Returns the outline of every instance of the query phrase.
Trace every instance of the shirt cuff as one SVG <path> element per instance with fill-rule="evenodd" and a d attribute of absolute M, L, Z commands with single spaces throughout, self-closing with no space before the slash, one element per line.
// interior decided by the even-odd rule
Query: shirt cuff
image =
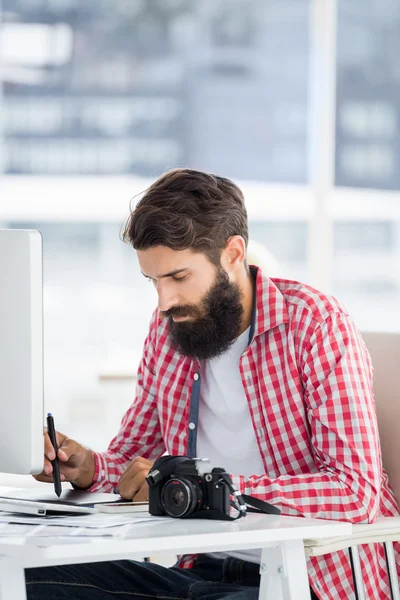
<path fill-rule="evenodd" d="M 98 452 L 93 452 L 93 454 L 95 465 L 95 470 L 92 484 L 88 490 L 89 491 L 97 491 L 101 489 L 104 491 L 112 491 L 112 484 L 107 482 L 107 465 L 105 460 L 102 454 Z"/>

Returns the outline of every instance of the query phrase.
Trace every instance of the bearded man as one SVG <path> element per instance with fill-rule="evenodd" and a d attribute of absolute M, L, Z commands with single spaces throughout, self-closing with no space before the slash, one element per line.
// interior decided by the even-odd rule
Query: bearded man
<path fill-rule="evenodd" d="M 382 465 L 373 396 L 371 362 L 364 343 L 349 314 L 339 301 L 297 281 L 271 279 L 256 266 L 247 265 L 248 220 L 242 191 L 229 179 L 189 169 L 177 169 L 163 175 L 147 190 L 130 215 L 123 238 L 135 248 L 143 275 L 154 285 L 158 298 L 139 368 L 135 399 L 122 420 L 121 428 L 104 453 L 95 452 L 57 432 L 58 456 L 62 479 L 81 489 L 112 491 L 115 487 L 125 499 L 146 500 L 149 496 L 146 478 L 154 461 L 166 452 L 176 456 L 204 457 L 230 473 L 237 490 L 278 506 L 283 514 L 363 523 L 399 512 Z M 102 600 L 157 598 L 252 600 L 258 599 L 260 550 L 183 556 L 174 567 L 128 561 L 31 569 L 26 572 L 28 600 L 63 598 Z M 348 552 L 342 551 L 307 560 L 312 597 L 322 600 L 355 599 Z M 383 547 L 360 547 L 360 557 L 368 600 L 390 598 Z M 52 460 L 56 457 L 46 434 L 44 472 L 36 478 L 52 482 Z"/>

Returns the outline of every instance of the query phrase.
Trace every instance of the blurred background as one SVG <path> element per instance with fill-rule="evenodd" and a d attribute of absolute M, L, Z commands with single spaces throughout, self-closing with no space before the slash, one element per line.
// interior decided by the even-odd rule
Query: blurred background
<path fill-rule="evenodd" d="M 122 414 L 133 398 L 135 374 L 156 297 L 153 288 L 141 277 L 133 250 L 120 241 L 120 230 L 129 212 L 130 200 L 167 169 L 185 165 L 231 178 L 244 189 L 249 214 L 251 239 L 267 248 L 272 274 L 300 280 L 339 297 L 347 306 L 361 330 L 400 331 L 400 27 L 400 0 L 239 0 L 0 0 L 0 227 L 40 229 L 44 242 L 45 364 L 46 410 L 53 411 L 59 429 L 97 449 L 103 449 L 116 431 Z"/>

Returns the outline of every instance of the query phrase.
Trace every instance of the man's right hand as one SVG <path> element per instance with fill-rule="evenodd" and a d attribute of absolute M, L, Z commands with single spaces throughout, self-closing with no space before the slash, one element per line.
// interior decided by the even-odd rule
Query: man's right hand
<path fill-rule="evenodd" d="M 80 488 L 85 489 L 89 488 L 92 484 L 95 471 L 95 465 L 93 452 L 89 449 L 59 432 L 56 432 L 57 448 L 58 446 L 57 456 L 59 463 L 61 481 L 68 481 Z M 44 468 L 41 474 L 33 475 L 36 480 L 44 482 L 53 482 L 53 469 L 51 461 L 55 459 L 55 452 L 47 432 L 44 435 Z"/>

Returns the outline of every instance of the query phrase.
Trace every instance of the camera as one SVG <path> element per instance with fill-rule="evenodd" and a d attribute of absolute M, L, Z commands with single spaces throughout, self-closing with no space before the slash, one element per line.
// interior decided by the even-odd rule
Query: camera
<path fill-rule="evenodd" d="M 212 518 L 220 518 L 220 513 L 224 516 L 230 514 L 230 493 L 234 492 L 229 475 L 222 468 L 211 468 L 210 462 L 206 459 L 194 459 L 184 456 L 164 456 L 156 460 L 147 477 L 147 481 L 149 485 L 149 513 L 153 515 L 166 515 L 179 518 L 195 517 Z"/>

